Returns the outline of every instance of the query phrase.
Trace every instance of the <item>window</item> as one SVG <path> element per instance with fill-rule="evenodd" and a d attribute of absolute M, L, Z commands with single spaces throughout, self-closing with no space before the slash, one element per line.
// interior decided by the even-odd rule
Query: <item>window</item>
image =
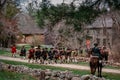
<path fill-rule="evenodd" d="M 108 34 L 105 32 L 107 32 L 106 28 L 103 28 L 103 35 L 104 35 Z"/>
<path fill-rule="evenodd" d="M 98 38 L 96 38 L 97 43 L 100 44 L 100 39 Z"/>
<path fill-rule="evenodd" d="M 87 30 L 87 34 L 91 33 L 89 32 L 91 31 Z"/>
<path fill-rule="evenodd" d="M 103 45 L 106 46 L 106 39 L 103 39 Z"/>
<path fill-rule="evenodd" d="M 100 30 L 98 29 L 96 29 L 96 35 L 99 36 L 100 34 Z"/>

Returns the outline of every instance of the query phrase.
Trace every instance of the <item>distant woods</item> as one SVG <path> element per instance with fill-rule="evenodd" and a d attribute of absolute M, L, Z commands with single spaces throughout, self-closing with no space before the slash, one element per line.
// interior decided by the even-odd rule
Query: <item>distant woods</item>
<path fill-rule="evenodd" d="M 7 1 L 8 0 L 1 0 L 0 3 L 0 10 L 3 8 Z"/>
<path fill-rule="evenodd" d="M 12 46 L 10 45 L 15 44 L 16 38 L 17 28 L 16 21 L 12 18 L 19 12 L 19 8 L 18 10 L 17 5 L 15 1 L 13 0 L 0 0 L 0 47 L 7 47 L 5 48 Z"/>

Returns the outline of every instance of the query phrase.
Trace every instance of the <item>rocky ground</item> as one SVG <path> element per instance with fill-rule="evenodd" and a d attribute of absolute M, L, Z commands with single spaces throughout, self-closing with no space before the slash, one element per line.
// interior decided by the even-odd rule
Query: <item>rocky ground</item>
<path fill-rule="evenodd" d="M 28 74 L 35 77 L 39 80 L 110 80 L 108 79 L 103 78 L 105 77 L 100 78 L 96 76 L 88 74 L 82 76 L 78 75 L 71 74 L 73 73 L 69 71 L 54 71 L 47 69 L 48 70 L 34 69 L 28 68 L 27 66 L 21 65 L 15 65 L 17 66 L 13 65 L 7 64 L 0 62 L 0 70 L 7 70 L 9 71 L 23 73 Z M 60 67 L 73 69 L 84 70 L 90 70 L 89 66 L 85 66 L 74 64 L 46 64 L 50 66 Z M 4 56 L 0 56 L 0 59 L 4 60 L 8 60 L 22 62 L 28 63 L 28 60 L 22 60 L 24 59 L 10 57 Z M 112 73 L 116 73 L 120 74 L 120 70 L 118 69 L 108 69 L 104 68 L 103 71 L 104 72 Z M 46 65 L 45 63 L 44 65 Z"/>
<path fill-rule="evenodd" d="M 12 72 L 14 72 L 26 74 L 30 75 L 34 77 L 39 80 L 107 80 L 103 77 L 97 77 L 93 75 L 88 75 L 90 74 L 81 76 L 79 75 L 75 75 L 71 73 L 73 72 L 67 71 L 53 71 L 49 69 L 44 70 L 38 69 L 33 69 L 26 67 L 28 66 L 20 65 L 15 65 L 7 64 L 0 62 L 0 71 L 5 70 Z"/>
<path fill-rule="evenodd" d="M 89 66 L 85 66 L 74 64 L 48 64 L 46 65 L 52 66 L 61 67 L 73 69 L 84 70 L 90 70 Z M 28 63 L 28 60 L 24 60 L 19 58 L 8 57 L 4 56 L 0 56 L 0 59 L 7 60 L 15 61 L 24 62 Z M 109 69 L 103 68 L 103 72 L 113 73 L 117 73 L 120 74 L 120 70 L 118 69 Z"/>

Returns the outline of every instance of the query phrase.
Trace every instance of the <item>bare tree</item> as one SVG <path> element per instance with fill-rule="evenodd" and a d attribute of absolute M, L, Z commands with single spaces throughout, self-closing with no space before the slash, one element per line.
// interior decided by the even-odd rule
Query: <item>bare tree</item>
<path fill-rule="evenodd" d="M 119 44 L 120 40 L 120 20 L 119 15 L 120 17 L 120 11 L 115 11 L 111 13 L 111 16 L 113 21 L 112 34 L 112 39 L 113 37 L 112 41 L 113 45 L 112 44 L 113 55 L 114 53 L 113 57 L 115 61 L 120 62 L 120 58 L 119 60 L 120 54 L 120 42 Z"/>
<path fill-rule="evenodd" d="M 7 1 L 8 0 L 0 0 L 0 11 L 2 9 Z"/>

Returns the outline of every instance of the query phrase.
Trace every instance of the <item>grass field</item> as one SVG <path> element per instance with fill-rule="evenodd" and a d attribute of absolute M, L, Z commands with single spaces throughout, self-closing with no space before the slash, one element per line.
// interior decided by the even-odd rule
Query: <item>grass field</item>
<path fill-rule="evenodd" d="M 11 53 L 9 51 L 1 50 L 0 51 L 0 55 L 6 55 Z"/>
<path fill-rule="evenodd" d="M 30 46 L 31 45 L 28 44 L 24 45 L 27 51 L 28 50 L 30 49 Z M 23 45 L 17 45 L 16 47 L 19 51 Z"/>
<path fill-rule="evenodd" d="M 13 61 L 1 60 L 0 61 L 1 61 L 8 64 L 19 65 L 24 65 L 29 67 L 30 68 L 44 69 L 48 69 L 55 70 L 64 71 L 68 70 L 66 71 L 71 71 L 74 73 L 72 74 L 77 74 L 81 75 L 90 74 L 90 71 L 82 70 L 71 69 L 65 68 L 55 67 L 44 65 L 33 64 L 20 62 Z M 104 77 L 110 80 L 120 80 L 120 74 L 104 73 L 103 72 L 103 77 Z M 0 74 L 0 76 L 1 76 L 1 75 Z"/>
<path fill-rule="evenodd" d="M 87 62 L 80 62 L 76 63 L 76 62 L 73 63 L 73 62 L 69 64 L 71 64 L 80 65 L 89 66 L 89 63 Z M 104 68 L 113 69 L 120 69 L 120 67 L 116 66 L 107 65 L 105 66 L 104 67 Z"/>
<path fill-rule="evenodd" d="M 4 71 L 0 71 L 0 80 L 37 80 L 29 75 L 23 74 L 12 72 Z"/>
<path fill-rule="evenodd" d="M 7 51 L 3 49 L 4 50 L 0 50 L 0 55 L 7 56 L 11 56 L 11 51 Z M 25 45 L 26 50 L 29 50 L 30 49 L 30 45 L 26 44 L 28 45 Z M 17 45 L 16 49 L 17 47 L 17 50 L 20 50 L 22 46 L 23 45 Z M 19 54 L 16 54 L 17 57 L 19 57 Z"/>

